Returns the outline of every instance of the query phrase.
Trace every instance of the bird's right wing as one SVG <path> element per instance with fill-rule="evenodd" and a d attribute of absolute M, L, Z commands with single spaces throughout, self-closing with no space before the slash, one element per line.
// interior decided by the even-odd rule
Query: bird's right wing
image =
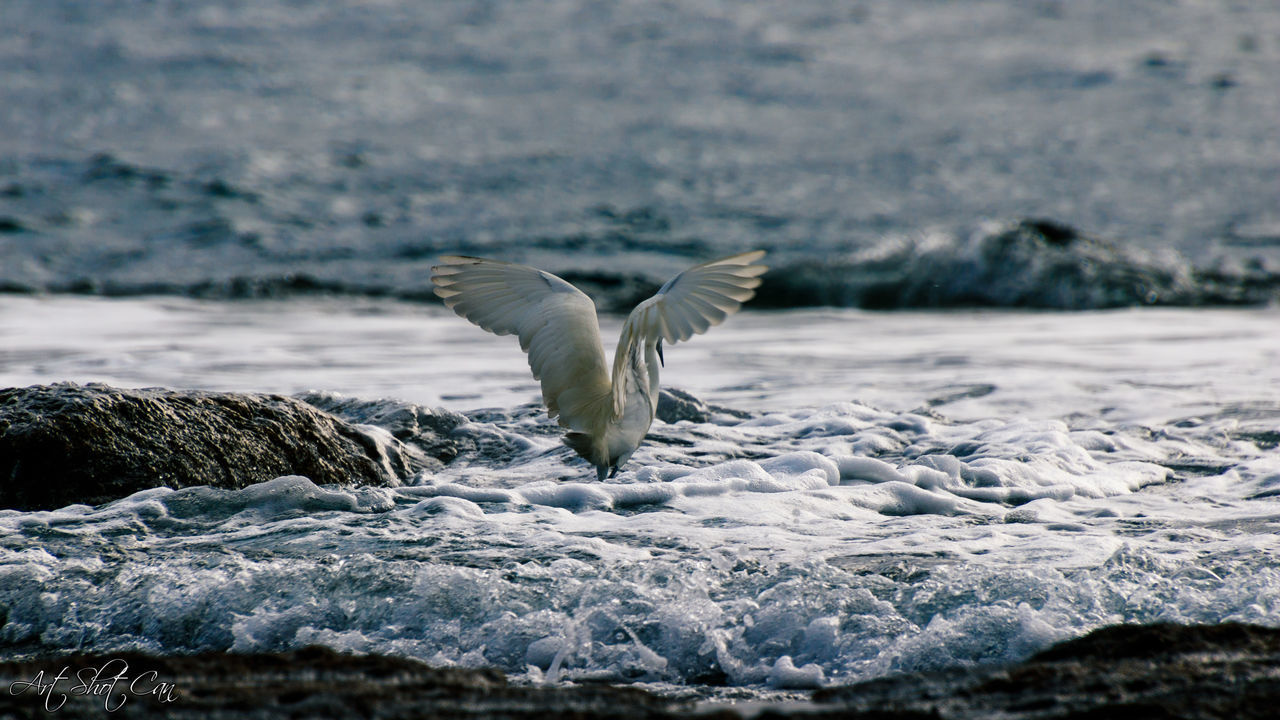
<path fill-rule="evenodd" d="M 673 344 L 704 332 L 738 310 L 742 304 L 754 296 L 767 267 L 756 263 L 766 254 L 764 250 L 756 250 L 727 257 L 694 266 L 677 275 L 662 286 L 655 295 L 636 306 L 626 321 L 616 350 L 612 371 L 613 411 L 616 417 L 622 413 L 626 395 L 626 371 L 633 354 L 640 351 L 642 343 L 650 339 L 661 339 Z"/>
<path fill-rule="evenodd" d="M 548 413 L 566 427 L 587 433 L 597 429 L 600 414 L 609 409 L 610 384 L 593 301 L 572 285 L 555 275 L 528 266 L 464 256 L 446 256 L 431 270 L 435 291 L 455 313 L 488 331 L 500 335 L 517 334 L 535 379 L 539 379 Z"/>

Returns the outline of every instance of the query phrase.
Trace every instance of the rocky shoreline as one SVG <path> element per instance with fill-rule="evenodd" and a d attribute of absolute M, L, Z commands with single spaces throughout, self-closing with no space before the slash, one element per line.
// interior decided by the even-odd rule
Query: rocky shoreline
<path fill-rule="evenodd" d="M 116 388 L 99 384 L 59 383 L 0 391 L 0 507 L 22 510 L 53 509 L 71 504 L 102 504 L 151 487 L 181 488 L 202 485 L 225 489 L 239 489 L 285 475 L 305 475 L 318 484 L 392 485 L 421 468 L 441 465 L 439 460 L 399 441 L 378 427 L 351 424 L 297 399 L 278 395 Z"/>
<path fill-rule="evenodd" d="M 865 720 L 973 720 L 998 717 L 1008 720 L 1064 720 L 1068 718 L 1180 718 L 1188 720 L 1273 718 L 1280 701 L 1280 629 L 1228 623 L 1202 626 L 1160 625 L 1115 625 L 1057 645 L 1021 663 L 902 675 L 816 691 L 809 702 L 730 704 L 669 699 L 637 688 L 617 685 L 527 686 L 510 684 L 501 672 L 490 669 L 433 668 L 410 659 L 373 655 L 344 655 L 319 646 L 281 653 L 242 654 L 224 653 L 158 657 L 135 654 L 71 655 L 0 664 L 0 718 L 46 717 L 53 706 L 59 718 L 145 718 L 480 718 L 700 718 L 706 720 L 749 718 L 851 718 Z"/>
<path fill-rule="evenodd" d="M 455 412 L 390 401 L 363 400 L 312 392 L 296 398 L 278 395 L 150 388 L 127 389 L 98 384 L 57 383 L 53 385 L 0 389 L 0 509 L 51 510 L 73 504 L 99 505 L 153 487 L 183 488 L 201 485 L 233 491 L 282 476 L 303 475 L 319 485 L 333 484 L 395 487 L 417 472 L 436 470 L 461 457 L 479 456 L 497 462 L 516 450 L 497 446 L 491 438 L 477 438 L 460 429 L 470 418 Z M 746 418 L 746 413 L 708 405 L 680 390 L 662 390 L 657 416 L 667 423 L 684 419 L 702 423 L 718 412 Z M 560 432 L 538 404 L 514 409 L 514 414 L 536 416 L 550 432 Z"/>

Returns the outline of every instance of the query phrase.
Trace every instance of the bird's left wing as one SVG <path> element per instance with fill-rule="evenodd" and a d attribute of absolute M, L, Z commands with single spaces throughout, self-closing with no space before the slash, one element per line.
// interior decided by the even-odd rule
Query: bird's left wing
<path fill-rule="evenodd" d="M 677 275 L 661 287 L 655 295 L 639 304 L 628 317 L 619 340 L 612 367 L 613 411 L 616 417 L 622 413 L 626 395 L 626 372 L 633 354 L 643 351 L 643 343 L 649 339 L 660 339 L 672 344 L 705 332 L 738 310 L 742 304 L 753 297 L 768 266 L 754 264 L 766 254 L 762 249 L 727 257 L 694 266 Z"/>
<path fill-rule="evenodd" d="M 566 427 L 581 431 L 592 431 L 598 421 L 596 417 L 607 407 L 610 387 L 594 303 L 573 285 L 550 273 L 528 266 L 464 256 L 446 256 L 432 269 L 435 292 L 456 314 L 497 335 L 517 334 L 535 378 L 539 380 L 549 415 Z"/>

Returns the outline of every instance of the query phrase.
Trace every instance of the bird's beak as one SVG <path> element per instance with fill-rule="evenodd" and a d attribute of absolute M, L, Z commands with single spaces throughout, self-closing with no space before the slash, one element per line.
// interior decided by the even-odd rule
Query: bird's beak
<path fill-rule="evenodd" d="M 663 354 L 663 350 L 662 341 L 663 340 L 659 339 L 656 345 L 656 349 L 660 360 L 660 365 L 665 368 L 665 360 Z"/>

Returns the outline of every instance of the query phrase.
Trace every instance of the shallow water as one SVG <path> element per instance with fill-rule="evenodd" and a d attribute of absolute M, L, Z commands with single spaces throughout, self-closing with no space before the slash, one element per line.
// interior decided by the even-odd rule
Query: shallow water
<path fill-rule="evenodd" d="M 279 649 L 310 644 L 414 656 L 435 664 L 494 665 L 526 681 L 608 679 L 704 697 L 773 697 L 776 692 L 909 670 L 1018 659 L 1062 639 L 1114 622 L 1242 620 L 1280 626 L 1280 454 L 1280 337 L 1275 310 L 1132 310 L 1088 313 L 791 311 L 746 313 L 668 353 L 663 383 L 752 415 L 715 414 L 710 423 L 658 423 L 623 474 L 603 485 L 558 443 L 558 432 L 530 402 L 537 392 L 514 340 L 484 334 L 440 308 L 360 300 L 221 303 L 168 299 L 5 298 L 0 327 L 0 386 L 67 380 L 293 393 L 307 389 L 474 412 L 459 432 L 490 449 L 392 489 L 317 488 L 304 478 L 283 478 L 238 492 L 156 489 L 98 508 L 74 506 L 53 512 L 0 512 L 0 645 L 9 656 L 81 648 L 99 650 Z M 620 319 L 606 318 L 603 333 L 613 337 Z"/>

